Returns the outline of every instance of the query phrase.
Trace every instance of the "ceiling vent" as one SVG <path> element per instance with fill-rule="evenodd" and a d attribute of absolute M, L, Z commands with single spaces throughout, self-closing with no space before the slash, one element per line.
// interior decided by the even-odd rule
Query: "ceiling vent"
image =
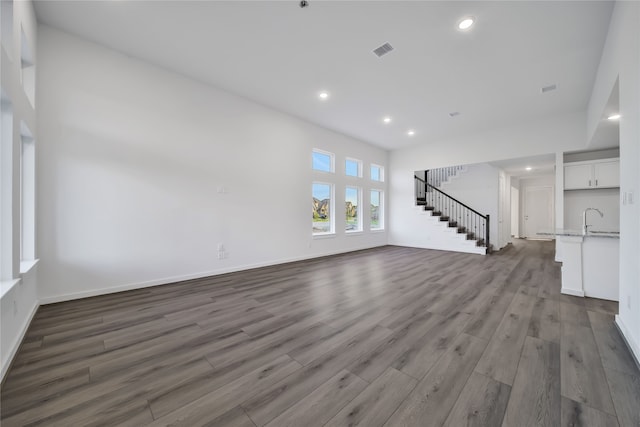
<path fill-rule="evenodd" d="M 455 112 L 450 112 L 449 114 L 450 118 L 451 116 L 452 118 L 460 115 L 460 112 L 454 111 Z"/>
<path fill-rule="evenodd" d="M 388 42 L 373 50 L 373 52 L 379 57 L 381 57 L 390 52 L 394 49 Z"/>
<path fill-rule="evenodd" d="M 557 89 L 556 83 L 551 85 L 547 86 L 541 88 L 541 93 L 543 93 L 543 94 Z"/>

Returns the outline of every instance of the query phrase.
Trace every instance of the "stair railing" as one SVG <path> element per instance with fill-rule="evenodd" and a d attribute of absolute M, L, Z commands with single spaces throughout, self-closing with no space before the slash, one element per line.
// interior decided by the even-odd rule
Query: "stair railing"
<path fill-rule="evenodd" d="M 414 174 L 415 192 L 417 201 L 424 202 L 425 208 L 431 210 L 442 218 L 446 218 L 450 227 L 456 227 L 459 233 L 466 233 L 468 239 L 472 239 L 477 240 L 479 246 L 484 247 L 490 250 L 490 214 L 484 215 L 442 191 L 428 181 L 435 182 L 439 180 L 443 181 L 447 177 L 447 171 L 440 171 L 436 173 L 437 177 L 432 180 L 429 179 L 430 171 L 426 171 L 427 181 L 415 175 Z"/>

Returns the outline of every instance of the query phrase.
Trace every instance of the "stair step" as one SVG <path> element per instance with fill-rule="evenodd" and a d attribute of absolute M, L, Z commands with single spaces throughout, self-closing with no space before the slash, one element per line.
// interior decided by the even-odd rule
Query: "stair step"
<path fill-rule="evenodd" d="M 426 206 L 426 201 L 422 200 L 417 200 L 416 203 L 417 205 L 422 206 Z"/>
<path fill-rule="evenodd" d="M 432 206 L 425 205 L 424 210 L 429 211 L 433 211 L 436 209 Z"/>

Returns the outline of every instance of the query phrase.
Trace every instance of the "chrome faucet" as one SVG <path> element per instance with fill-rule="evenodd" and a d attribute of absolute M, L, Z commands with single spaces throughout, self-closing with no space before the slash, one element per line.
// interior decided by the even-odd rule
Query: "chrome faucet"
<path fill-rule="evenodd" d="M 601 218 L 603 217 L 603 214 L 599 209 L 595 208 L 588 208 L 583 211 L 582 217 L 583 229 L 583 235 L 587 235 L 589 224 L 588 226 L 586 222 L 587 220 L 587 212 L 592 210 L 597 212 L 599 213 Z"/>

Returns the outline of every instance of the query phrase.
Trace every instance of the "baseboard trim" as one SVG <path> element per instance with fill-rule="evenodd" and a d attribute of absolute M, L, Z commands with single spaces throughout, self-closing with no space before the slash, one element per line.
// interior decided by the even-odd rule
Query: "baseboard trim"
<path fill-rule="evenodd" d="M 95 289 L 88 291 L 45 297 L 41 297 L 40 304 L 44 305 L 86 298 L 144 288 L 197 279 L 265 267 L 313 259 L 376 248 L 386 246 L 386 244 L 357 249 L 333 251 L 319 255 L 307 255 L 259 263 L 249 264 L 198 273 L 168 277 L 142 282 L 133 283 L 106 288 Z"/>
<path fill-rule="evenodd" d="M 29 315 L 26 319 L 19 334 L 11 345 L 11 350 L 7 358 L 7 363 L 2 366 L 0 376 L 0 382 L 4 384 L 5 376 L 10 369 L 15 359 L 15 357 L 23 341 L 27 331 L 40 305 L 39 301 L 36 300 L 32 309 Z"/>
<path fill-rule="evenodd" d="M 576 290 L 568 288 L 561 288 L 561 294 L 565 294 L 575 296 L 581 297 L 585 297 L 585 295 L 584 291 Z"/>
<path fill-rule="evenodd" d="M 640 347 L 635 342 L 632 337 L 630 332 L 623 322 L 619 315 L 616 315 L 614 323 L 618 329 L 625 343 L 629 349 L 639 370 L 640 370 Z"/>

